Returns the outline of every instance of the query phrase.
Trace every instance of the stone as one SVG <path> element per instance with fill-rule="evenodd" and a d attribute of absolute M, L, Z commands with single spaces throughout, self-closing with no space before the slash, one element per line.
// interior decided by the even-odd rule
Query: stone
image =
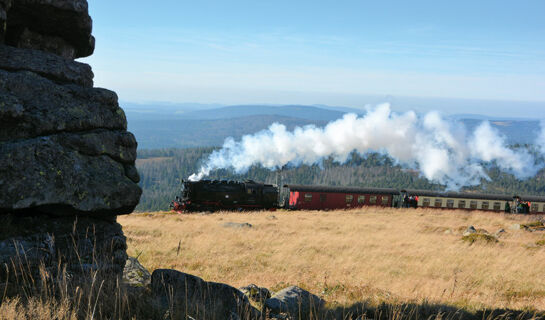
<path fill-rule="evenodd" d="M 466 236 L 477 232 L 477 231 L 474 227 L 474 226 L 470 225 L 472 226 L 470 226 L 463 232 L 463 236 Z"/>
<path fill-rule="evenodd" d="M 263 303 L 265 300 L 271 297 L 271 293 L 270 292 L 267 288 L 262 287 L 258 287 L 258 286 L 254 284 L 250 284 L 250 285 L 243 287 L 242 287 L 238 289 L 252 300 Z"/>
<path fill-rule="evenodd" d="M 53 81 L 59 84 L 76 84 L 88 88 L 92 88 L 94 75 L 89 65 L 82 63 L 69 60 L 54 54 L 32 49 L 9 47 L 11 46 L 0 45 L 0 69 L 8 71 L 30 71 L 43 77 Z"/>
<path fill-rule="evenodd" d="M 140 263 L 137 259 L 138 258 L 130 257 L 126 260 L 125 266 L 123 272 L 123 278 L 124 282 L 132 286 L 148 286 L 151 282 L 151 275 L 149 271 L 144 267 Z"/>
<path fill-rule="evenodd" d="M 168 309 L 172 311 L 171 318 L 180 318 L 188 315 L 198 319 L 258 319 L 261 313 L 251 305 L 247 297 L 237 289 L 223 283 L 207 282 L 196 276 L 169 269 L 157 269 L 152 273 L 151 280 L 151 290 L 158 302 L 164 309 Z"/>
<path fill-rule="evenodd" d="M 81 132 L 96 129 L 126 130 L 126 120 L 124 112 L 117 103 L 117 96 L 109 90 L 68 85 L 59 85 L 35 74 L 26 72 L 7 72 L 0 70 L 0 121 L 3 125 L 0 129 L 0 141 L 31 138 L 58 132 Z"/>
<path fill-rule="evenodd" d="M 297 318 L 306 318 L 314 316 L 318 314 L 325 304 L 325 301 L 319 297 L 297 286 L 291 286 L 276 293 L 270 298 L 265 301 L 265 307 L 273 313 L 278 314 L 285 312 Z"/>
<path fill-rule="evenodd" d="M 11 46 L 17 47 L 20 45 L 54 53 L 58 53 L 59 46 L 46 43 L 48 39 L 62 39 L 63 47 L 71 46 L 74 51 L 73 57 L 76 58 L 89 56 L 94 52 L 95 40 L 91 34 L 92 30 L 92 20 L 88 13 L 88 5 L 86 0 L 18 0 L 13 2 L 11 7 L 7 13 L 7 26 L 5 36 L 5 43 Z M 25 40 L 25 30 L 29 30 L 31 33 L 44 35 L 43 38 L 32 36 L 35 41 L 28 41 L 28 33 Z"/>
<path fill-rule="evenodd" d="M 282 313 L 278 314 L 269 314 L 267 318 L 267 320 L 290 320 L 292 319 L 289 314 L 285 313 Z"/>
<path fill-rule="evenodd" d="M 496 231 L 495 236 L 498 238 L 507 232 L 502 228 L 503 229 L 498 229 L 500 230 Z"/>
<path fill-rule="evenodd" d="M 0 70 L 0 121 L 3 125 L 0 129 L 0 194 L 0 213 L 20 210 L 46 212 L 55 215 L 89 213 L 118 215 L 132 212 L 138 201 L 142 190 L 138 186 L 139 176 L 134 166 L 137 144 L 134 136 L 126 131 L 126 117 L 117 102 L 117 96 L 109 90 L 56 83 L 32 72 L 9 72 Z"/>
<path fill-rule="evenodd" d="M 4 43 L 4 40 L 7 29 L 7 11 L 10 9 L 11 5 L 11 0 L 0 0 L 0 44 Z"/>
<path fill-rule="evenodd" d="M 38 50 L 44 51 L 58 55 L 64 58 L 73 60 L 76 56 L 76 50 L 73 46 L 63 39 L 59 37 L 55 36 L 43 35 L 39 33 L 28 30 L 30 29 L 25 28 L 18 40 L 16 47 L 21 48 L 37 49 Z"/>
<path fill-rule="evenodd" d="M 253 226 L 249 223 L 239 223 L 231 222 L 227 222 L 223 224 L 223 227 L 230 228 L 252 228 Z"/>
<path fill-rule="evenodd" d="M 0 143 L 0 197 L 0 212 L 28 211 L 48 213 L 54 215 L 83 214 L 112 215 L 131 213 L 136 205 L 141 194 L 141 190 L 135 182 L 125 175 L 125 170 L 124 166 L 106 153 L 99 155 L 89 156 L 75 149 L 63 146 L 59 141 L 60 137 L 56 136 L 49 136 L 11 142 Z"/>
<path fill-rule="evenodd" d="M 88 217 L 66 216 L 53 219 L 43 215 L 26 216 L 10 215 L 0 215 L 0 265 L 11 267 L 7 274 L 4 267 L 0 268 L 0 283 L 9 277 L 20 276 L 23 269 L 25 272 L 30 271 L 35 279 L 39 279 L 39 267 L 43 264 L 44 270 L 53 275 L 58 275 L 64 267 L 69 274 L 77 274 L 86 273 L 92 270 L 98 270 L 114 275 L 121 275 L 127 258 L 126 251 L 126 239 L 119 224 L 113 219 L 100 219 Z M 12 284 L 17 285 L 17 281 Z"/>

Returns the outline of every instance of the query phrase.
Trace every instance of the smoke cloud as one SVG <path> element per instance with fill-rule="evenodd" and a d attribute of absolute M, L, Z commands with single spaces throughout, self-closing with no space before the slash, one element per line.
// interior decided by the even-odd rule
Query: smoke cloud
<path fill-rule="evenodd" d="M 536 141 L 536 145 L 540 148 L 541 154 L 545 156 L 545 120 L 542 120 L 540 124 L 541 126 L 541 132 Z"/>
<path fill-rule="evenodd" d="M 323 128 L 313 126 L 297 127 L 290 133 L 283 124 L 274 123 L 267 129 L 252 135 L 243 136 L 240 142 L 228 137 L 221 149 L 213 152 L 209 157 L 199 172 L 190 176 L 189 180 L 200 180 L 214 169 L 229 168 L 240 174 L 257 164 L 273 170 L 288 164 L 293 165 L 320 163 L 325 157 L 331 156 L 338 162 L 344 162 L 354 150 L 362 155 L 371 152 L 387 154 L 402 165 L 419 170 L 424 177 L 431 181 L 447 185 L 448 189 L 458 189 L 463 186 L 479 184 L 482 179 L 489 179 L 485 172 L 485 165 L 494 164 L 504 171 L 512 173 L 521 179 L 535 175 L 539 168 L 535 164 L 535 159 L 526 151 L 509 149 L 503 136 L 486 121 L 477 127 L 473 133 L 468 133 L 463 126 L 445 120 L 436 112 L 431 112 L 419 118 L 413 110 L 400 114 L 392 112 L 389 104 L 383 104 L 369 110 L 365 116 L 359 117 L 355 114 L 347 114 L 342 118 L 331 122 Z M 541 141 L 545 141 L 545 129 L 543 129 Z M 541 146 L 545 151 L 545 143 Z"/>

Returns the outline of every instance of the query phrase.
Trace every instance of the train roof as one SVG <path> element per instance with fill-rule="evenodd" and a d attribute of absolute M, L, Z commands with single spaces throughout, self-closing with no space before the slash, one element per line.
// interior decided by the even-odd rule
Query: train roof
<path fill-rule="evenodd" d="M 508 201 L 512 201 L 514 197 L 513 196 L 498 194 L 471 193 L 467 192 L 456 192 L 434 191 L 426 190 L 408 189 L 404 189 L 400 192 L 407 192 L 408 195 L 417 196 L 439 197 L 448 198 L 454 198 L 477 199 L 491 200 Z M 524 196 L 520 196 L 521 199 L 529 201 L 545 201 L 545 197 L 540 197 Z M 530 197 L 533 198 L 540 198 L 543 200 L 529 200 Z"/>
<path fill-rule="evenodd" d="M 199 184 L 220 185 L 253 185 L 269 187 L 275 187 L 271 184 L 267 184 L 259 182 L 256 182 L 252 180 L 239 181 L 233 180 L 212 180 L 202 179 L 204 180 L 193 181 L 189 180 L 185 181 L 185 180 L 182 182 L 186 183 L 193 184 Z"/>
<path fill-rule="evenodd" d="M 400 193 L 397 189 L 389 188 L 371 188 L 355 187 L 333 186 L 307 185 L 300 185 L 290 184 L 283 186 L 293 191 L 310 192 L 336 193 L 354 193 L 377 194 L 387 194 L 396 195 Z"/>
<path fill-rule="evenodd" d="M 525 195 L 522 195 L 518 196 L 514 196 L 519 198 L 524 201 L 537 202 L 545 202 L 545 196 L 535 196 Z"/>

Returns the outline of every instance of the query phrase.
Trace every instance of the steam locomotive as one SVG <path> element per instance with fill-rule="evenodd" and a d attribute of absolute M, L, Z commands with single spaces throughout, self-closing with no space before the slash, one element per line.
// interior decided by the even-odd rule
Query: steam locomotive
<path fill-rule="evenodd" d="M 272 209 L 277 207 L 278 203 L 278 190 L 275 186 L 268 184 L 258 183 L 251 180 L 247 180 L 243 182 L 233 181 L 204 180 L 198 181 L 182 181 L 181 195 L 177 197 L 171 204 L 172 210 L 179 212 L 214 211 L 223 210 L 253 210 Z"/>
<path fill-rule="evenodd" d="M 263 210 L 281 208 L 300 210 L 330 210 L 355 208 L 367 206 L 400 207 L 473 210 L 518 213 L 545 214 L 545 196 L 517 196 L 454 192 L 440 192 L 425 190 L 418 190 L 386 188 L 369 188 L 328 186 L 284 185 L 280 189 L 274 185 L 260 183 L 250 180 L 242 182 L 232 181 L 202 180 L 200 181 L 182 181 L 181 195 L 170 204 L 173 210 L 181 213 L 186 212 L 230 210 Z"/>

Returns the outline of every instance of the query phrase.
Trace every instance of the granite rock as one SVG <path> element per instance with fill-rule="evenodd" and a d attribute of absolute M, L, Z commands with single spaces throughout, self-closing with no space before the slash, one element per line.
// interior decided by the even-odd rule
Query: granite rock
<path fill-rule="evenodd" d="M 56 39 L 62 39 L 65 47 L 68 45 L 74 50 L 73 58 L 85 57 L 93 54 L 95 43 L 95 38 L 91 35 L 92 29 L 92 20 L 88 13 L 88 5 L 86 0 L 19 0 L 11 2 L 11 7 L 7 12 L 7 24 L 5 34 L 5 43 L 11 46 L 17 47 L 22 46 L 49 52 L 58 53 L 58 45 L 51 45 L 47 40 Z M 33 34 L 33 41 L 29 41 L 28 31 Z M 44 35 L 42 38 L 36 36 L 36 34 Z"/>

